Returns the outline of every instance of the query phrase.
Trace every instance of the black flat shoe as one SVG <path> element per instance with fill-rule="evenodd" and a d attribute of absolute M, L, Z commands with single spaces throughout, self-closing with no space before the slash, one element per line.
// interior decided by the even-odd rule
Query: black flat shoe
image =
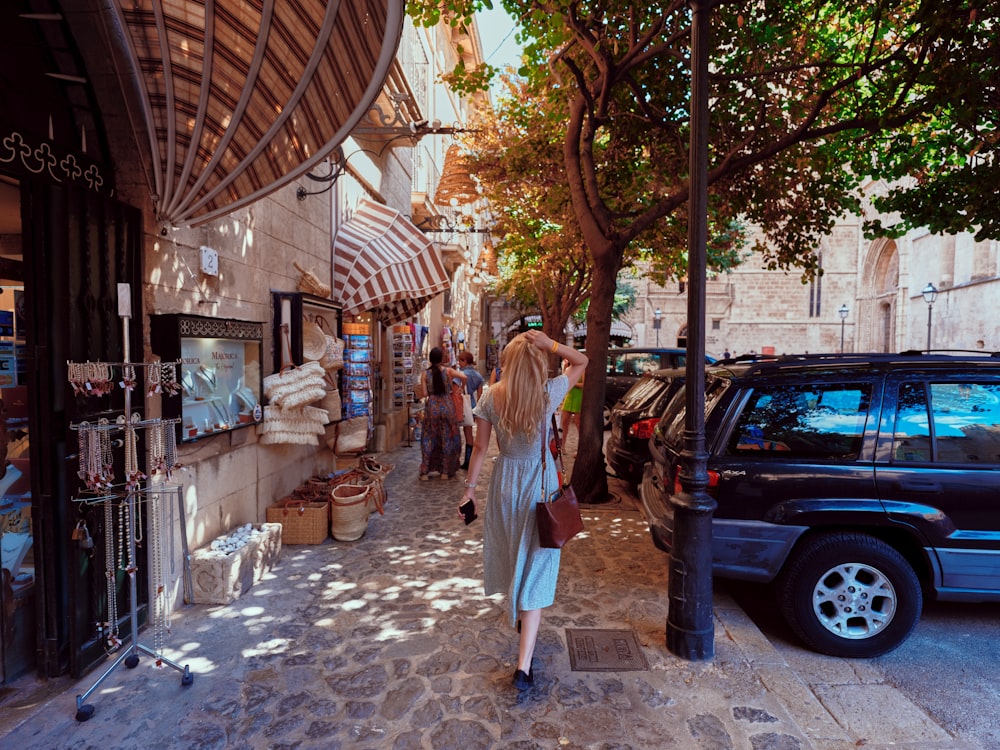
<path fill-rule="evenodd" d="M 516 689 L 520 691 L 528 690 L 533 684 L 533 669 L 526 673 L 518 668 L 514 673 L 512 682 Z"/>

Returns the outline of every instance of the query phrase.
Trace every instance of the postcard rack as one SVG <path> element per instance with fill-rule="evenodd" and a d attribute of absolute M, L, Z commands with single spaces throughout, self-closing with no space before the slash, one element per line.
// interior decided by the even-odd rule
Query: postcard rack
<path fill-rule="evenodd" d="M 123 327 L 124 356 L 122 362 L 68 362 L 69 380 L 77 394 L 102 395 L 119 386 L 124 390 L 124 410 L 113 423 L 105 418 L 96 423 L 84 422 L 70 426 L 78 434 L 80 477 L 85 487 L 73 500 L 78 503 L 103 506 L 105 569 L 107 581 L 107 620 L 100 624 L 110 653 L 122 648 L 122 652 L 89 689 L 76 697 L 77 721 L 90 720 L 96 709 L 85 701 L 122 664 L 131 669 L 138 665 L 140 651 L 154 658 L 156 667 L 168 667 L 182 673 L 181 686 L 191 686 L 194 676 L 187 665 L 182 666 L 162 655 L 163 634 L 169 627 L 170 608 L 166 592 L 164 540 L 172 531 L 172 509 L 178 506 L 183 517 L 183 487 L 170 479 L 176 466 L 176 426 L 180 419 L 144 419 L 131 412 L 131 396 L 137 382 L 136 369 L 142 368 L 151 392 L 179 388 L 177 373 L 181 362 L 131 363 L 129 349 L 130 296 L 127 284 L 119 284 L 119 312 Z M 147 512 L 146 546 L 149 551 L 151 605 L 154 641 L 153 649 L 139 642 L 136 547 L 143 531 L 138 514 Z M 125 648 L 118 631 L 118 570 L 127 572 L 129 587 L 130 641 Z M 115 481 L 113 453 L 118 450 L 124 451 L 124 481 Z M 139 467 L 140 434 L 150 475 L 159 475 L 154 482 Z"/>

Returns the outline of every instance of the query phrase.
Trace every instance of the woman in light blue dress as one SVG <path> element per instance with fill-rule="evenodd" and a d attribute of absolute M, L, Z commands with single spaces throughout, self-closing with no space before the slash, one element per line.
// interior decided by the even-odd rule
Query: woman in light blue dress
<path fill-rule="evenodd" d="M 532 658 L 541 618 L 541 609 L 553 604 L 559 568 L 560 550 L 539 547 L 534 505 L 542 499 L 542 459 L 545 463 L 546 496 L 559 489 L 556 468 L 550 452 L 542 447 L 551 416 L 583 373 L 589 359 L 581 352 L 556 342 L 537 329 L 515 337 L 504 350 L 504 378 L 486 391 L 474 410 L 476 425 L 475 442 L 461 503 L 475 499 L 475 488 L 495 428 L 500 453 L 490 479 L 484 516 L 484 587 L 486 595 L 505 593 L 511 624 L 520 627 L 518 664 L 512 681 L 519 690 L 527 689 L 533 682 Z M 548 379 L 549 354 L 565 358 L 569 365 L 560 376 Z"/>

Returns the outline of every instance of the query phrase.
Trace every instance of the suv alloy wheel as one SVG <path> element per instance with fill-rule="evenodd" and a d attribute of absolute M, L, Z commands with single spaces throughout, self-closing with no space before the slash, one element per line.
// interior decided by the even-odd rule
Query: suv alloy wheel
<path fill-rule="evenodd" d="M 922 607 L 922 590 L 914 570 L 900 553 L 879 539 L 860 533 L 826 533 L 807 541 L 788 562 L 778 582 L 779 599 L 783 615 L 796 634 L 810 647 L 822 653 L 850 658 L 873 657 L 887 652 L 906 639 L 918 621 Z"/>

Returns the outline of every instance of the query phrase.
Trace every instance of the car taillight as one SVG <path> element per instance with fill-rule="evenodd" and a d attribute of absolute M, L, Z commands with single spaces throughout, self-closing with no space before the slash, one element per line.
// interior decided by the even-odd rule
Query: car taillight
<path fill-rule="evenodd" d="M 660 418 L 652 418 L 635 422 L 628 428 L 628 436 L 639 439 L 650 439 L 653 435 L 654 429 Z"/>
<path fill-rule="evenodd" d="M 707 489 L 709 494 L 713 494 L 719 483 L 720 476 L 716 471 L 708 470 L 708 485 Z M 682 487 L 680 479 L 680 467 L 678 466 L 674 468 L 673 487 L 673 494 L 679 494 L 682 492 Z"/>

